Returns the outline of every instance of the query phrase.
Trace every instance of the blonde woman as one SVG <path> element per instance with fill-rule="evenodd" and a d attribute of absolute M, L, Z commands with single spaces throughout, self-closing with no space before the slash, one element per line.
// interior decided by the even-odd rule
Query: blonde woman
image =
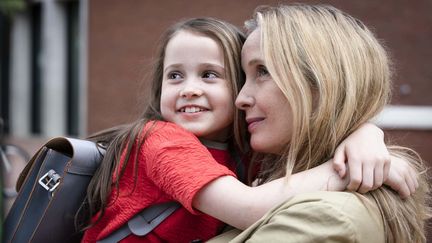
<path fill-rule="evenodd" d="M 250 33 L 242 49 L 242 65 L 246 75 L 246 81 L 236 101 L 237 107 L 245 111 L 251 137 L 250 145 L 256 151 L 262 153 L 262 172 L 259 178 L 262 183 L 318 166 L 333 156 L 336 146 L 361 125 L 377 115 L 390 98 L 390 76 L 389 59 L 383 47 L 363 23 L 331 6 L 291 5 L 258 9 L 253 20 L 246 23 Z M 232 242 L 419 242 L 425 242 L 424 222 L 429 216 L 429 209 L 426 203 L 429 190 L 424 165 L 414 152 L 405 148 L 390 148 L 391 155 L 408 160 L 417 173 L 419 187 L 412 197 L 403 200 L 391 189 L 383 187 L 363 195 L 353 192 L 316 192 L 299 195 L 275 208 L 260 220 L 235 238 Z M 235 231 L 221 236 L 213 241 L 228 241 Z M 273 161 L 276 157 L 279 162 L 266 163 L 266 159 Z"/>

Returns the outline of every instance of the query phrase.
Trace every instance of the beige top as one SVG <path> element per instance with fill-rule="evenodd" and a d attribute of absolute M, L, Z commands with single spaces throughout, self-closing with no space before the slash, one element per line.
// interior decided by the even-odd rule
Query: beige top
<path fill-rule="evenodd" d="M 375 203 L 371 203 L 367 198 L 357 193 L 341 192 L 317 192 L 299 195 L 273 209 L 257 222 L 244 231 L 235 230 L 229 231 L 210 240 L 211 243 L 224 242 L 302 242 L 354 242 L 377 243 L 385 241 L 383 223 L 381 214 Z"/>

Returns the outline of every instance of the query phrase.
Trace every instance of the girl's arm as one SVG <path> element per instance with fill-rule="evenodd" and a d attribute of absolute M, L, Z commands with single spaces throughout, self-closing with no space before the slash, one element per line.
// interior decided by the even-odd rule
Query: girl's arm
<path fill-rule="evenodd" d="M 211 182 L 198 192 L 193 201 L 193 206 L 197 209 L 237 228 L 241 229 L 245 229 L 254 223 L 273 207 L 280 204 L 298 194 L 302 193 L 326 190 L 329 189 L 342 191 L 346 186 L 347 180 L 341 180 L 338 174 L 334 171 L 330 162 L 325 163 L 312 169 L 291 175 L 287 181 L 286 178 L 280 178 L 256 187 L 250 187 L 242 183 L 235 178 L 230 176 L 221 177 Z"/>
<path fill-rule="evenodd" d="M 239 229 L 245 229 L 254 223 L 263 216 L 272 208 L 280 204 L 298 194 L 317 191 L 343 191 L 346 187 L 349 181 L 349 175 L 342 180 L 333 168 L 333 162 L 331 160 L 323 164 L 312 169 L 291 175 L 288 180 L 281 178 L 256 187 L 250 187 L 242 183 L 235 178 L 230 176 L 221 177 L 211 182 L 198 192 L 193 201 L 193 207 Z M 392 162 L 386 184 L 397 190 L 403 198 L 402 194 L 410 195 L 410 191 L 414 191 L 418 186 L 416 175 L 413 170 L 405 160 L 392 156 Z"/>
<path fill-rule="evenodd" d="M 383 182 L 399 193 L 402 197 L 406 197 L 413 193 L 418 185 L 414 171 L 407 162 L 395 157 L 389 157 L 393 162 L 391 166 L 387 158 L 388 152 L 384 144 L 382 131 L 371 124 L 366 124 L 351 135 L 339 146 L 335 158 L 336 162 L 330 161 L 312 169 L 291 175 L 287 181 L 285 177 L 256 187 L 250 187 L 229 176 L 221 177 L 211 182 L 198 192 L 193 201 L 193 206 L 197 209 L 218 219 L 240 229 L 244 229 L 254 223 L 273 207 L 289 199 L 298 194 L 302 193 L 326 190 L 333 191 L 341 191 L 347 188 L 347 183 L 360 185 L 361 192 L 366 192 L 382 185 Z M 334 170 L 334 165 L 338 163 L 343 160 L 343 172 Z M 348 167 L 345 169 L 345 158 L 348 158 Z M 339 176 L 344 175 L 344 180 Z"/>

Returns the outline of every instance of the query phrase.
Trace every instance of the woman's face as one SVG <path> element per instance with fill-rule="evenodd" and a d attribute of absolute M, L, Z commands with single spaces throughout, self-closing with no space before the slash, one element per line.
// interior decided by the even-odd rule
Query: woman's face
<path fill-rule="evenodd" d="M 246 114 L 246 119 L 251 137 L 250 143 L 253 150 L 258 152 L 278 154 L 281 153 L 283 148 L 289 143 L 292 133 L 292 114 L 290 106 L 287 99 L 271 77 L 267 70 L 262 51 L 260 47 L 261 40 L 259 28 L 250 34 L 245 43 L 242 50 L 242 66 L 246 75 L 246 81 L 239 94 L 236 100 L 236 106 L 240 109 L 244 110 Z"/>

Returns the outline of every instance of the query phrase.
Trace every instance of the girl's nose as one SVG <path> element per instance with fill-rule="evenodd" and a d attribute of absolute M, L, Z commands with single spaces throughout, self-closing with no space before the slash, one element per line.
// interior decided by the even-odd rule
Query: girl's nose
<path fill-rule="evenodd" d="M 185 86 L 180 92 L 180 96 L 186 98 L 191 99 L 189 98 L 200 97 L 202 94 L 203 96 L 203 90 L 200 88 L 195 86 L 189 85 Z"/>

